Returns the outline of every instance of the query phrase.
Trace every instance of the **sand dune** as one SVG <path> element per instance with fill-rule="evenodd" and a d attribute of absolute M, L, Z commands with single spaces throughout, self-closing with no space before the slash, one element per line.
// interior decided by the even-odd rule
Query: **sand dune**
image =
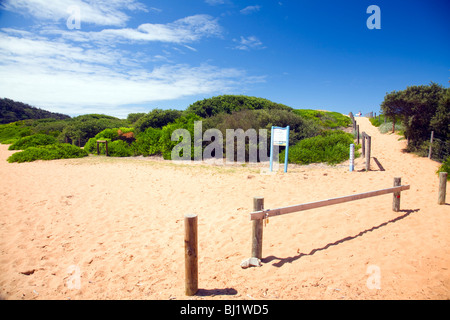
<path fill-rule="evenodd" d="M 321 165 L 290 166 L 288 172 L 271 175 L 260 174 L 260 167 L 190 165 L 144 159 L 92 157 L 77 159 L 8 164 L 6 160 L 11 153 L 4 144 L 0 146 L 0 295 L 2 299 L 363 299 L 450 299 L 450 211 L 448 205 L 437 205 L 438 189 L 437 162 L 401 152 L 406 143 L 393 134 L 382 135 L 364 118 L 356 118 L 360 128 L 372 136 L 372 155 L 378 162 L 372 161 L 370 172 L 363 172 L 365 159 L 356 158 L 356 171 L 350 173 L 347 163 L 333 167 Z M 402 177 L 402 184 L 409 184 L 411 189 L 402 193 L 400 212 L 392 212 L 392 194 L 273 218 L 264 229 L 263 267 L 242 269 L 239 262 L 251 256 L 251 223 L 249 219 L 254 196 L 264 196 L 267 209 L 392 187 L 394 177 Z M 184 296 L 184 217 L 185 213 L 197 213 L 199 218 L 199 293 L 193 297 Z"/>

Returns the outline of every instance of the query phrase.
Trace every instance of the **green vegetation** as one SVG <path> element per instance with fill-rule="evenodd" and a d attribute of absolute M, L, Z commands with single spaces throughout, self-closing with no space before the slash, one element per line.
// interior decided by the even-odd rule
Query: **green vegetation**
<path fill-rule="evenodd" d="M 23 122 L 13 122 L 15 123 L 8 124 L 4 124 L 0 125 L 0 143 L 5 144 L 11 144 L 15 142 L 19 139 L 33 134 L 31 128 L 28 127 L 23 125 Z"/>
<path fill-rule="evenodd" d="M 10 99 L 4 98 L 0 100 L 0 124 L 5 124 L 22 120 L 31 119 L 41 119 L 45 118 L 62 119 L 66 119 L 70 118 L 69 116 L 57 113 L 54 113 L 37 108 L 31 106 L 23 103 L 14 101 Z"/>
<path fill-rule="evenodd" d="M 436 142 L 433 146 L 433 158 L 437 160 L 442 161 L 450 155 L 450 89 L 446 89 L 439 85 L 432 83 L 429 85 L 411 86 L 401 91 L 394 91 L 386 95 L 381 105 L 383 113 L 386 117 L 392 120 L 392 125 L 395 125 L 399 120 L 403 125 L 402 133 L 408 141 L 407 151 L 417 153 L 423 156 L 427 155 L 426 150 L 428 150 L 431 131 L 434 131 L 435 140 Z"/>
<path fill-rule="evenodd" d="M 193 113 L 203 118 L 214 116 L 221 113 L 226 113 L 231 114 L 232 112 L 244 110 L 273 109 L 288 110 L 290 111 L 294 109 L 282 104 L 275 103 L 266 99 L 241 95 L 223 95 L 221 96 L 213 97 L 208 99 L 200 100 L 194 103 L 187 108 L 187 113 Z"/>
<path fill-rule="evenodd" d="M 339 113 L 335 112 L 322 111 L 318 110 L 304 109 L 300 109 L 298 110 L 294 110 L 293 112 L 299 115 L 305 119 L 309 119 L 313 121 L 317 124 L 325 128 L 331 129 L 335 129 L 341 127 L 346 127 L 351 126 L 352 122 L 349 117 Z"/>
<path fill-rule="evenodd" d="M 130 113 L 126 120 L 99 114 L 91 114 L 65 119 L 49 119 L 27 120 L 0 125 L 0 143 L 15 144 L 10 148 L 25 149 L 23 153 L 17 153 L 11 160 L 16 161 L 31 161 L 35 159 L 53 159 L 58 156 L 67 157 L 67 153 L 61 152 L 63 143 L 72 144 L 72 150 L 82 150 L 81 156 L 97 153 L 97 140 L 107 140 L 109 155 L 117 157 L 161 155 L 166 159 L 170 159 L 173 148 L 178 145 L 182 137 L 177 138 L 172 134 L 178 129 L 186 129 L 191 135 L 191 154 L 187 158 L 195 158 L 194 152 L 201 152 L 209 145 L 210 141 L 201 141 L 202 149 L 194 148 L 194 123 L 201 120 L 202 136 L 209 129 L 215 128 L 220 130 L 224 139 L 224 156 L 226 152 L 226 130 L 253 129 L 258 133 L 260 129 L 267 129 L 267 141 L 260 141 L 257 147 L 270 145 L 270 130 L 272 126 L 290 126 L 290 144 L 291 148 L 305 139 L 320 136 L 320 139 L 330 140 L 334 143 L 334 136 L 323 132 L 330 129 L 351 126 L 351 120 L 340 113 L 310 110 L 299 110 L 261 98 L 238 95 L 223 95 L 195 102 L 183 111 L 171 109 L 167 110 L 155 109 L 147 113 Z M 333 159 L 348 159 L 348 144 L 340 157 L 336 156 L 337 151 L 326 151 L 327 155 L 331 152 L 334 157 L 321 157 L 316 161 L 326 161 L 330 163 L 338 161 Z M 105 144 L 99 144 L 100 153 L 105 153 Z M 249 142 L 246 140 L 246 150 L 249 151 Z M 235 143 L 235 155 L 238 150 Z M 297 161 L 294 156 L 291 161 Z M 268 153 L 269 149 L 262 151 Z"/>
<path fill-rule="evenodd" d="M 18 162 L 20 163 L 25 162 L 29 162 L 37 160 L 51 160 L 58 159 L 79 158 L 83 157 L 88 156 L 88 153 L 84 150 L 72 145 L 68 144 L 54 144 L 50 145 L 36 147 L 30 147 L 20 152 L 15 153 L 8 158 L 8 162 Z"/>
<path fill-rule="evenodd" d="M 133 155 L 141 155 L 145 156 L 156 155 L 161 153 L 161 148 L 159 143 L 162 133 L 162 129 L 158 129 L 149 127 L 145 131 L 137 134 L 136 140 L 131 146 L 133 150 Z"/>
<path fill-rule="evenodd" d="M 340 130 L 329 131 L 325 131 L 320 135 L 302 140 L 291 148 L 289 150 L 288 161 L 291 163 L 303 164 L 318 163 L 324 162 L 333 165 L 349 159 L 349 145 L 355 142 L 352 134 L 344 132 Z M 284 162 L 284 150 L 280 155 L 280 162 Z M 359 153 L 355 151 L 355 157 L 359 157 Z M 359 149 L 358 145 L 355 149 Z"/>
<path fill-rule="evenodd" d="M 56 138 L 55 137 L 43 134 L 35 134 L 37 135 L 28 136 L 21 138 L 18 140 L 7 149 L 12 150 L 24 150 L 30 147 L 35 147 L 53 144 L 55 144 L 58 142 Z"/>
<path fill-rule="evenodd" d="M 442 164 L 439 168 L 437 172 L 438 175 L 441 172 L 446 172 L 448 173 L 447 177 L 447 181 L 449 181 L 450 179 L 450 157 L 447 157 L 447 158 Z"/>

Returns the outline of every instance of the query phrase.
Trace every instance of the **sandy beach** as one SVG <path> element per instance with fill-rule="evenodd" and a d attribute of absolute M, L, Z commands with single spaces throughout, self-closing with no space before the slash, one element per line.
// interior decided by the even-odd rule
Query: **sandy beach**
<path fill-rule="evenodd" d="M 372 152 L 371 171 L 365 172 L 365 161 L 362 157 L 355 159 L 355 171 L 349 172 L 348 162 L 337 166 L 314 165 L 306 166 L 290 165 L 287 173 L 282 172 L 282 165 L 278 174 L 261 174 L 261 167 L 249 165 L 223 166 L 176 164 L 168 161 L 140 158 L 111 158 L 92 156 L 87 158 L 10 164 L 5 160 L 12 154 L 7 145 L 0 145 L 0 299 L 56 299 L 345 299 L 450 299 L 450 212 L 448 191 L 446 205 L 437 205 L 439 179 L 435 173 L 440 163 L 402 152 L 407 143 L 394 134 L 382 134 L 365 118 L 356 118 L 361 130 L 372 136 Z M 410 185 L 410 189 L 401 193 L 401 212 L 392 212 L 392 194 L 271 218 L 264 228 L 262 267 L 240 268 L 241 261 L 251 257 L 251 222 L 249 217 L 255 196 L 263 196 L 267 209 L 321 200 L 391 187 L 394 177 L 401 177 L 403 185 Z M 184 292 L 184 216 L 188 213 L 198 214 L 199 272 L 199 293 L 188 298 Z"/>

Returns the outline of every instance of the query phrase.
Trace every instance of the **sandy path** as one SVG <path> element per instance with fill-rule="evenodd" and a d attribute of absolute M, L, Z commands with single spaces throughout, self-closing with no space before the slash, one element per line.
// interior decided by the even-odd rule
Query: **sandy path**
<path fill-rule="evenodd" d="M 435 173 L 439 163 L 402 152 L 406 142 L 398 140 L 396 135 L 382 135 L 364 118 L 356 118 L 360 128 L 372 136 L 372 154 L 383 167 L 383 172 L 374 161 L 369 172 L 363 172 L 364 158 L 356 159 L 356 172 L 349 173 L 347 164 L 334 167 L 319 166 L 289 167 L 288 174 L 264 175 L 255 167 L 223 167 L 176 165 L 169 162 L 98 157 L 19 164 L 8 164 L 5 159 L 12 153 L 0 144 L 0 296 L 4 299 L 184 299 L 184 265 L 183 218 L 185 213 L 198 213 L 199 219 L 199 294 L 191 299 L 450 299 L 450 268 L 449 242 L 450 211 L 448 205 L 437 206 L 438 179 Z M 411 189 L 402 193 L 401 211 L 396 213 L 391 210 L 392 196 L 388 195 L 272 218 L 264 229 L 263 266 L 259 268 L 240 269 L 240 262 L 250 255 L 251 224 L 248 213 L 252 211 L 253 196 L 264 196 L 266 209 L 391 187 L 395 176 L 402 177 L 402 184 L 411 184 Z"/>

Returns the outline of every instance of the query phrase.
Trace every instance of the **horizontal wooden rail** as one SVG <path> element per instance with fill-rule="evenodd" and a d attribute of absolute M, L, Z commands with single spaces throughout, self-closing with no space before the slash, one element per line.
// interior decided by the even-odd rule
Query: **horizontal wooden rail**
<path fill-rule="evenodd" d="M 399 192 L 410 189 L 410 185 L 404 185 L 385 189 L 346 196 L 324 200 L 285 207 L 274 209 L 269 209 L 265 210 L 257 211 L 250 213 L 250 220 L 258 220 L 290 213 L 318 208 L 326 206 L 338 204 L 347 202 L 357 200 L 373 197 L 386 194 Z"/>

